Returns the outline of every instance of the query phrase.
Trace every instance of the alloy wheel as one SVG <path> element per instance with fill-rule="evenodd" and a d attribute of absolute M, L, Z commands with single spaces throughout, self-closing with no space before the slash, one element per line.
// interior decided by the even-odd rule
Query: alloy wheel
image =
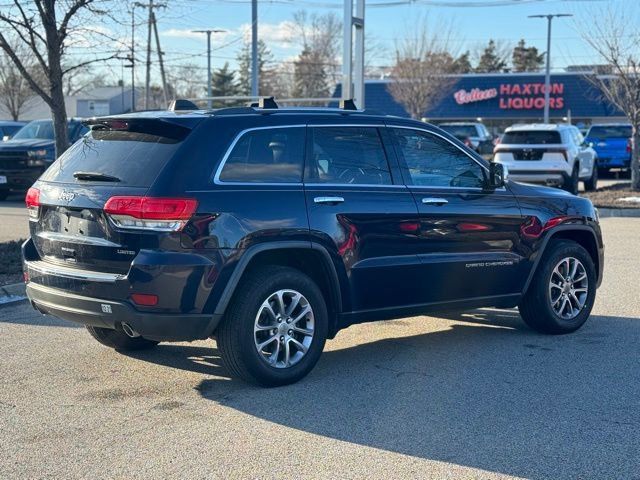
<path fill-rule="evenodd" d="M 588 279 L 586 270 L 583 264 L 576 257 L 567 257 L 558 262 L 552 272 L 548 287 L 550 304 L 555 314 L 559 317 L 565 320 L 572 320 L 581 312 L 585 305 L 588 297 Z"/>
<path fill-rule="evenodd" d="M 255 318 L 254 327 L 254 343 L 260 358 L 270 366 L 277 368 L 288 368 L 300 362 L 307 353 L 313 340 L 314 332 L 314 315 L 312 307 L 306 297 L 297 291 L 288 289 L 275 291 L 262 303 Z"/>

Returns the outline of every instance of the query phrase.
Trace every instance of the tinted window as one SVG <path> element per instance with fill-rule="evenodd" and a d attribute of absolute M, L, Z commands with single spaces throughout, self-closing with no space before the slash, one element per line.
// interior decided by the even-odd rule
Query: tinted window
<path fill-rule="evenodd" d="M 310 129 L 312 137 L 312 147 L 310 163 L 307 173 L 306 181 L 312 183 L 353 184 L 361 184 L 379 185 L 392 183 L 388 164 L 383 146 L 377 129 L 365 127 L 317 127 Z"/>
<path fill-rule="evenodd" d="M 261 183 L 301 183 L 302 177 L 304 150 L 304 127 L 294 128 L 273 128 L 250 131 L 244 134 L 233 147 L 219 176 L 219 180 L 224 182 Z"/>
<path fill-rule="evenodd" d="M 41 178 L 46 181 L 67 182 L 77 182 L 73 176 L 74 172 L 95 172 L 117 177 L 121 181 L 111 185 L 150 186 L 165 165 L 178 149 L 189 132 L 189 129 L 175 125 L 164 125 L 160 122 L 143 121 L 139 123 L 127 122 L 118 122 L 117 129 L 104 126 L 94 126 L 92 130 L 69 148 L 44 174 Z"/>
<path fill-rule="evenodd" d="M 453 187 L 482 187 L 484 179 L 482 168 L 479 164 L 451 143 L 437 136 L 410 129 L 394 129 L 399 146 L 400 152 L 408 168 L 412 183 L 418 186 Z"/>
<path fill-rule="evenodd" d="M 22 127 L 18 126 L 4 126 L 0 128 L 0 132 L 2 133 L 2 136 L 12 136 Z"/>
<path fill-rule="evenodd" d="M 33 121 L 25 125 L 17 132 L 13 138 L 18 139 L 45 139 L 54 140 L 54 130 L 52 121 L 48 120 L 39 120 L 37 121 Z M 68 133 L 71 138 L 78 124 L 68 124 Z"/>
<path fill-rule="evenodd" d="M 616 138 L 622 138 L 626 139 L 631 137 L 632 133 L 631 126 L 593 126 L 589 131 L 587 136 L 593 138 L 599 139 Z"/>
<path fill-rule="evenodd" d="M 461 139 L 465 139 L 469 137 L 477 137 L 478 135 L 477 131 L 475 126 L 471 125 L 441 125 L 440 127 L 445 131 L 455 137 Z"/>
<path fill-rule="evenodd" d="M 501 143 L 504 144 L 562 144 L 560 133 L 557 131 L 545 131 L 535 130 L 527 131 L 521 130 L 523 131 L 516 131 L 506 132 L 503 137 Z"/>

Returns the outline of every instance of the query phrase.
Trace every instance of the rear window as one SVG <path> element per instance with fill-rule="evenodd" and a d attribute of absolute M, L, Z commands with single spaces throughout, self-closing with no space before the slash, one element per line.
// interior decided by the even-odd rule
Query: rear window
<path fill-rule="evenodd" d="M 516 131 L 506 132 L 501 140 L 501 144 L 562 144 L 560 133 L 557 131 L 541 131 L 537 130 L 527 131 L 522 130 L 520 131 Z"/>
<path fill-rule="evenodd" d="M 146 120 L 138 122 L 124 121 L 93 125 L 91 131 L 72 146 L 45 172 L 41 179 L 45 181 L 71 183 L 91 183 L 91 181 L 78 181 L 73 175 L 77 172 L 86 172 L 102 174 L 119 178 L 119 182 L 112 185 L 120 185 L 149 187 L 163 168 L 180 147 L 190 130 L 181 126 L 155 121 Z"/>
<path fill-rule="evenodd" d="M 632 133 L 631 126 L 594 126 L 589 130 L 588 137 L 593 138 L 601 139 L 616 138 L 622 138 L 626 139 L 631 137 Z"/>
<path fill-rule="evenodd" d="M 463 138 L 474 137 L 478 136 L 475 126 L 469 125 L 442 125 L 439 127 L 456 138 Z"/>

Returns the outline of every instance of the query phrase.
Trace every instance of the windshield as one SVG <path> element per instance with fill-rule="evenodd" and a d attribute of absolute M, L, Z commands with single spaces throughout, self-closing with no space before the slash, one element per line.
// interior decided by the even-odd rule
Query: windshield
<path fill-rule="evenodd" d="M 457 138 L 462 138 L 473 137 L 478 136 L 475 126 L 469 125 L 441 125 L 440 128 Z"/>
<path fill-rule="evenodd" d="M 36 121 L 33 121 L 24 126 L 15 134 L 14 139 L 39 139 L 54 140 L 54 135 L 53 122 L 50 120 L 40 120 Z M 74 124 L 68 124 L 68 133 L 71 138 L 75 126 Z"/>
<path fill-rule="evenodd" d="M 533 130 L 529 131 L 520 130 L 516 131 L 506 132 L 501 140 L 501 144 L 560 144 L 562 143 L 560 135 L 558 131 Z"/>
<path fill-rule="evenodd" d="M 603 139 L 612 138 L 630 138 L 632 134 L 631 126 L 595 126 L 590 129 L 588 136 L 590 137 Z"/>

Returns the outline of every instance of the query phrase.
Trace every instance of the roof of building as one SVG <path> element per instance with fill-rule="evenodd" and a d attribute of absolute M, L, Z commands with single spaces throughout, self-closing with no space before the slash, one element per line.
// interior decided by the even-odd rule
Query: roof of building
<path fill-rule="evenodd" d="M 77 98 L 80 100 L 108 100 L 114 97 L 121 95 L 124 89 L 120 86 L 108 86 L 106 87 L 98 87 L 86 92 L 80 93 Z M 125 87 L 124 91 L 125 93 L 130 92 L 130 88 Z"/>

